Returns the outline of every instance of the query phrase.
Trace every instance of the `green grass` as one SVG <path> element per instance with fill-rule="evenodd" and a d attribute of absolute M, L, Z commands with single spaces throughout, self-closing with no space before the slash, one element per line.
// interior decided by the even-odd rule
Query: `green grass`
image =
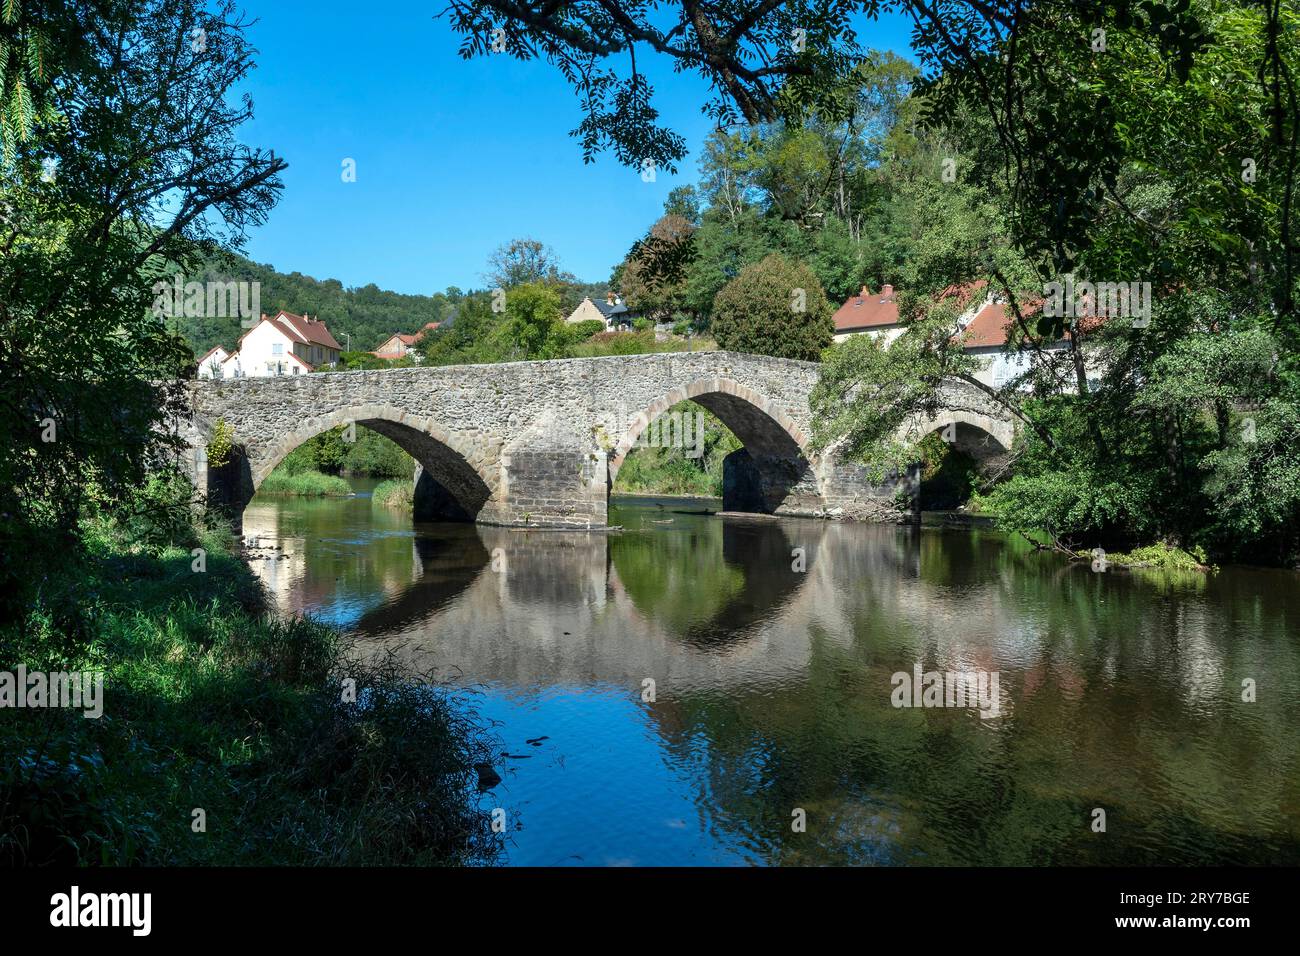
<path fill-rule="evenodd" d="M 116 530 L 90 534 L 90 553 L 63 569 L 49 571 L 27 618 L 0 626 L 0 660 L 32 670 L 103 670 L 103 717 L 91 720 L 70 709 L 0 709 L 0 865 L 385 864 L 473 864 L 494 860 L 500 848 L 475 800 L 476 763 L 491 762 L 499 751 L 477 721 L 470 701 L 405 672 L 393 660 L 354 661 L 338 632 L 311 620 L 278 621 L 262 613 L 262 590 L 246 565 L 226 548 L 229 536 L 218 533 L 151 552 L 123 542 Z M 192 544 L 207 548 L 205 572 L 193 571 Z M 196 807 L 206 813 L 206 833 L 193 830 Z M 347 680 L 355 681 L 355 700 L 347 699 Z"/>
<path fill-rule="evenodd" d="M 381 481 L 372 491 L 372 504 L 391 508 L 405 512 L 413 512 L 413 496 L 414 492 L 413 481 L 408 479 L 392 479 Z"/>
<path fill-rule="evenodd" d="M 291 474 L 278 469 L 267 476 L 257 491 L 262 494 L 314 497 L 337 496 L 347 496 L 352 494 L 351 485 L 343 478 L 314 471 L 303 471 Z"/>

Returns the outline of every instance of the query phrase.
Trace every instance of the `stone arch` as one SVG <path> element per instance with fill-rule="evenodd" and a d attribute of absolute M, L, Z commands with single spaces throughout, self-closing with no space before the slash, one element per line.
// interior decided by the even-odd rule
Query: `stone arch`
<path fill-rule="evenodd" d="M 422 496 L 429 505 L 424 516 L 473 520 L 494 495 L 500 480 L 498 468 L 493 468 L 493 459 L 499 457 L 499 450 L 448 431 L 433 420 L 385 405 L 362 405 L 333 410 L 294 423 L 293 427 L 272 443 L 253 443 L 243 448 L 243 461 L 235 463 L 232 473 L 224 477 L 211 475 L 218 483 L 236 484 L 219 496 L 240 512 L 271 472 L 292 451 L 310 439 L 337 426 L 353 423 L 370 429 L 394 441 L 417 462 L 417 518 Z"/>
<path fill-rule="evenodd" d="M 950 511 L 963 508 L 973 492 L 986 489 L 1004 476 L 1009 459 L 1009 449 L 1014 437 L 1014 428 L 1011 424 L 969 409 L 946 409 L 910 431 L 910 438 L 938 435 L 950 451 L 959 453 L 955 456 L 945 455 L 928 474 L 922 469 L 915 491 L 917 508 L 923 510 Z"/>
<path fill-rule="evenodd" d="M 977 458 L 1004 454 L 1009 451 L 1014 440 L 1014 426 L 1011 421 L 964 409 L 946 409 L 913 430 L 914 435 L 924 436 L 947 428 L 951 425 L 958 426 L 955 430 L 958 441 L 965 445 L 978 445 L 989 450 L 979 453 L 972 447 L 968 449 Z M 989 447 L 982 444 L 982 436 L 990 437 L 997 447 Z M 967 441 L 971 431 L 979 434 L 980 442 Z"/>
<path fill-rule="evenodd" d="M 650 424 L 675 405 L 686 400 L 693 400 L 715 414 L 748 446 L 753 443 L 759 452 L 765 454 L 798 454 L 811 461 L 812 457 L 808 452 L 809 438 L 786 411 L 764 395 L 729 378 L 716 377 L 699 379 L 670 391 L 637 413 L 619 442 L 609 454 L 610 482 L 612 486 L 623 463 L 640 436 Z M 746 405 L 760 413 L 778 429 L 754 425 L 752 415 L 738 414 Z M 784 440 L 776 434 L 778 430 L 784 435 Z"/>
<path fill-rule="evenodd" d="M 724 467 L 724 507 L 728 510 L 804 513 L 822 511 L 820 480 L 809 446 L 809 436 L 784 408 L 762 393 L 727 377 L 701 378 L 671 390 L 636 413 L 608 457 L 608 487 L 612 489 L 623 464 L 639 438 L 652 423 L 680 401 L 693 400 L 719 418 L 741 440 L 743 448 L 729 456 Z"/>

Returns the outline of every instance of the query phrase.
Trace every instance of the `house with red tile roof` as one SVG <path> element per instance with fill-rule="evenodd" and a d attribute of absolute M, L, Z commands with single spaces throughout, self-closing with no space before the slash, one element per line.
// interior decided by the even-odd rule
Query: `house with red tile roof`
<path fill-rule="evenodd" d="M 851 335 L 867 333 L 874 338 L 883 339 L 886 345 L 903 333 L 904 327 L 900 324 L 897 303 L 892 285 L 887 284 L 877 293 L 871 293 L 868 286 L 864 285 L 858 294 L 849 298 L 834 314 L 834 342 L 842 342 Z"/>
<path fill-rule="evenodd" d="M 1017 322 L 1014 310 L 1008 303 L 989 297 L 953 338 L 960 341 L 965 353 L 981 359 L 981 367 L 974 377 L 995 388 L 1001 388 L 1030 369 L 1033 355 L 1032 348 L 1008 348 L 1008 342 L 1024 342 L 1034 333 L 1043 308 L 1043 300 L 1030 300 L 1018 302 L 1023 321 Z M 1038 351 L 1046 353 L 1060 353 L 1070 349 L 1070 334 L 1069 330 L 1058 341 L 1039 344 Z M 1094 381 L 1100 374 L 1102 367 L 1097 357 L 1085 347 L 1085 365 L 1089 382 Z M 1075 320 L 1083 333 L 1095 332 L 1107 318 L 1099 316 L 1088 316 Z"/>
<path fill-rule="evenodd" d="M 864 285 L 859 293 L 849 298 L 834 314 L 834 341 L 840 342 L 852 335 L 865 333 L 887 345 L 903 333 L 905 327 L 900 320 L 895 290 L 891 284 L 885 284 L 878 293 L 871 293 L 868 286 Z M 987 284 L 981 280 L 973 283 L 951 286 L 940 293 L 940 298 L 955 297 L 961 307 L 971 306 L 962 316 L 968 318 L 974 314 L 974 307 L 978 305 L 977 294 L 983 291 Z"/>
<path fill-rule="evenodd" d="M 418 353 L 417 347 L 419 343 L 427 333 L 431 332 L 439 327 L 440 322 L 429 322 L 419 332 L 412 334 L 395 333 L 383 342 L 371 354 L 380 359 L 393 360 L 409 357 L 415 358 Z"/>
<path fill-rule="evenodd" d="M 965 353 L 982 359 L 980 368 L 975 374 L 976 378 L 988 385 L 999 388 L 1030 369 L 1031 353 L 1023 350 L 1007 351 L 1008 338 L 1023 339 L 1023 334 L 1017 336 L 1014 312 L 1010 306 L 990 297 L 977 307 L 973 316 L 964 316 L 965 321 L 953 338 L 962 344 Z M 1021 305 L 1021 310 L 1032 331 L 1042 307 L 1041 302 Z M 1066 342 L 1043 346 L 1046 350 L 1064 349 Z"/>
<path fill-rule="evenodd" d="M 322 320 L 281 310 L 273 316 L 262 314 L 258 323 L 241 336 L 235 351 L 227 355 L 220 363 L 222 378 L 269 377 L 305 374 L 318 368 L 332 366 L 337 363 L 341 347 Z M 211 366 L 213 356 L 226 351 L 219 346 L 200 359 L 200 377 L 216 377 L 215 374 L 204 375 L 204 366 Z"/>
<path fill-rule="evenodd" d="M 953 340 L 961 343 L 966 354 L 982 359 L 975 378 L 988 385 L 1000 388 L 1028 370 L 1032 359 L 1029 351 L 1007 348 L 1008 339 L 1022 340 L 1023 335 L 1016 335 L 1014 313 L 1010 306 L 993 295 L 984 279 L 977 282 L 951 286 L 940 293 L 940 298 L 955 297 L 958 306 L 963 308 Z M 865 285 L 858 295 L 850 297 L 835 314 L 835 341 L 840 343 L 852 335 L 866 334 L 889 345 L 906 329 L 900 322 L 893 286 L 885 285 L 879 294 L 871 294 Z M 1020 303 L 1021 311 L 1032 333 L 1044 303 L 1038 300 Z M 1068 338 L 1042 346 L 1042 351 L 1053 352 L 1066 350 L 1070 344 Z M 1095 328 L 1102 320 L 1091 319 L 1086 321 L 1088 328 Z"/>

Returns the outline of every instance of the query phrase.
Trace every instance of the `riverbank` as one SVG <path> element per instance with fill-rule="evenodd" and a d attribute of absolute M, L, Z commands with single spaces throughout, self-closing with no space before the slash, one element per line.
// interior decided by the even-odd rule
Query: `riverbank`
<path fill-rule="evenodd" d="M 413 479 L 387 479 L 380 482 L 374 488 L 372 492 L 372 503 L 381 506 L 391 508 L 400 512 L 409 513 L 413 511 L 413 500 L 414 492 Z"/>
<path fill-rule="evenodd" d="M 0 865 L 238 865 L 477 864 L 494 861 L 498 845 L 474 799 L 475 764 L 492 763 L 494 747 L 467 709 L 420 675 L 404 672 L 390 661 L 362 665 L 350 659 L 340 633 L 312 620 L 279 620 L 264 614 L 263 592 L 229 536 L 215 532 L 152 552 L 97 529 L 84 558 L 66 569 L 51 570 L 29 615 L 0 629 L 0 658 L 28 672 L 102 672 L 101 717 L 89 719 L 74 707 L 0 708 Z"/>

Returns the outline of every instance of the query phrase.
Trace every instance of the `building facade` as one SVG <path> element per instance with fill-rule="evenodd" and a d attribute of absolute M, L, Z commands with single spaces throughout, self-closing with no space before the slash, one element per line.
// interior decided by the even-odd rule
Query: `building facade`
<path fill-rule="evenodd" d="M 242 336 L 235 351 L 228 353 L 221 345 L 211 350 L 200 359 L 198 373 L 200 378 L 272 377 L 305 374 L 321 367 L 332 367 L 337 363 L 341 349 L 323 321 L 282 311 L 272 316 L 262 315 L 258 323 Z"/>

